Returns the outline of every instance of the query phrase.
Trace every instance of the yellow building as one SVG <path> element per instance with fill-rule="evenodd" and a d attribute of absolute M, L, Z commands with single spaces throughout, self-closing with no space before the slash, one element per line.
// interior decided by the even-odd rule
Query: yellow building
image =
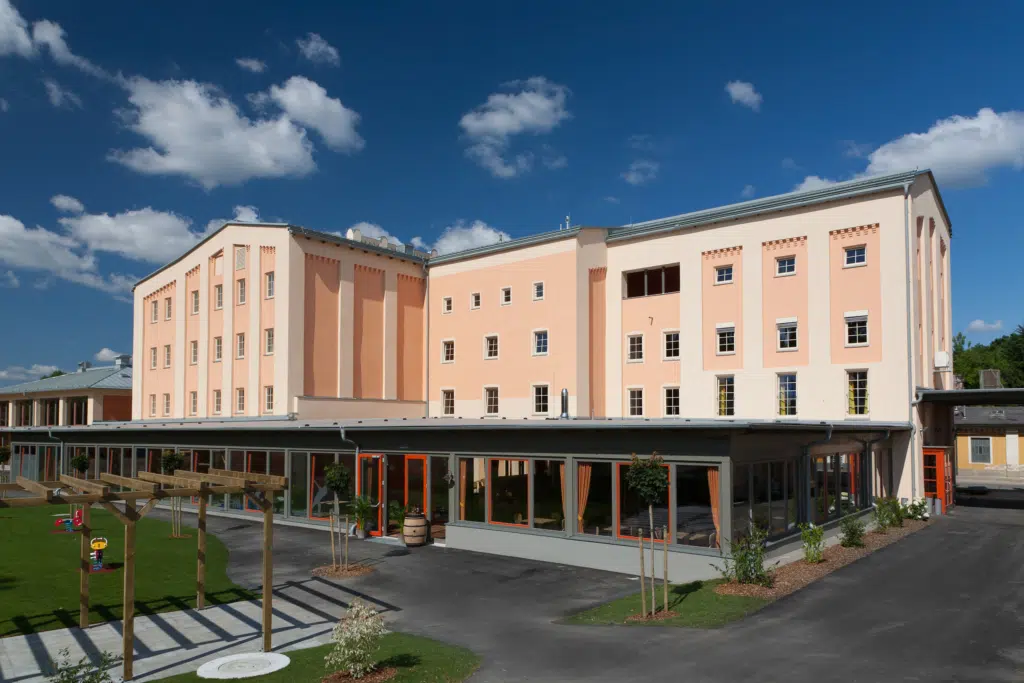
<path fill-rule="evenodd" d="M 1008 479 L 1024 479 L 1024 472 L 1020 465 L 1019 432 L 1024 426 L 1024 407 L 1000 407 L 970 406 L 957 409 L 955 417 L 957 467 L 957 478 L 959 483 L 967 483 Z"/>

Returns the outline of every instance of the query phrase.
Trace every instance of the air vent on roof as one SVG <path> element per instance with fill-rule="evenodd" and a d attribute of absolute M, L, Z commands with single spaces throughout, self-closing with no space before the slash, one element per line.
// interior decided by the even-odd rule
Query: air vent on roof
<path fill-rule="evenodd" d="M 984 369 L 979 371 L 980 379 L 980 388 L 985 389 L 998 388 L 1002 388 L 1001 377 L 1001 371 L 998 369 Z"/>

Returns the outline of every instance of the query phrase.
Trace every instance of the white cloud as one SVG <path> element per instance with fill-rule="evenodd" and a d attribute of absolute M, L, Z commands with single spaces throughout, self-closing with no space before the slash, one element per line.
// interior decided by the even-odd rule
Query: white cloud
<path fill-rule="evenodd" d="M 989 333 L 1001 331 L 1003 328 L 1003 321 L 999 320 L 989 323 L 981 319 L 977 319 L 970 322 L 967 326 L 967 331 L 974 333 Z"/>
<path fill-rule="evenodd" d="M 989 108 L 983 108 L 974 116 L 955 116 L 938 121 L 924 133 L 910 133 L 880 146 L 868 156 L 869 163 L 864 175 L 873 175 L 917 168 L 930 168 L 940 182 L 955 186 L 971 186 L 985 183 L 987 171 L 1003 167 L 1024 168 L 1024 112 L 1018 111 L 996 112 Z"/>
<path fill-rule="evenodd" d="M 12 288 L 16 288 L 20 287 L 20 281 L 16 274 L 12 271 L 8 269 L 0 278 L 0 287 Z"/>
<path fill-rule="evenodd" d="M 425 240 L 417 236 L 411 239 L 411 244 L 418 249 L 429 251 L 434 248 L 441 254 L 447 254 L 497 243 L 511 239 L 509 234 L 490 226 L 485 222 L 478 220 L 468 224 L 461 220 L 447 227 L 433 245 L 427 244 Z"/>
<path fill-rule="evenodd" d="M 757 92 L 753 84 L 749 82 L 739 81 L 731 81 L 726 84 L 725 89 L 733 102 L 749 108 L 755 111 L 759 111 L 763 98 L 761 94 Z"/>
<path fill-rule="evenodd" d="M 563 121 L 572 116 L 565 106 L 570 92 L 567 87 L 553 83 L 542 77 L 533 77 L 525 81 L 516 81 L 503 85 L 514 92 L 503 92 L 490 94 L 486 102 L 464 115 L 459 124 L 470 144 L 465 151 L 467 156 L 499 178 L 512 178 L 532 168 L 533 154 L 527 152 L 517 154 L 509 160 L 506 156 L 512 137 L 521 134 L 539 135 L 549 133 Z"/>
<path fill-rule="evenodd" d="M 255 73 L 261 73 L 266 70 L 266 65 L 263 61 L 253 58 L 236 58 L 235 63 L 242 69 Z"/>
<path fill-rule="evenodd" d="M 105 214 L 85 214 L 63 217 L 58 220 L 73 239 L 91 251 L 115 253 L 134 260 L 162 264 L 176 258 L 196 244 L 200 237 L 190 230 L 191 220 L 172 213 L 159 211 L 147 207 L 139 210 L 131 210 L 113 215 Z"/>
<path fill-rule="evenodd" d="M 270 101 L 274 102 L 293 120 L 318 132 L 330 148 L 336 151 L 358 151 L 365 145 L 364 141 L 355 129 L 361 117 L 354 111 L 345 107 L 338 98 L 330 98 L 322 86 L 304 77 L 293 76 L 281 86 L 272 85 L 268 92 L 250 96 L 250 100 L 259 107 Z"/>
<path fill-rule="evenodd" d="M 805 191 L 821 189 L 836 184 L 838 181 L 820 177 L 815 175 L 807 176 L 793 188 L 793 191 Z"/>
<path fill-rule="evenodd" d="M 32 39 L 35 44 L 47 48 L 55 62 L 62 65 L 74 67 L 95 77 L 111 81 L 115 78 L 88 60 L 72 53 L 64 39 L 65 32 L 59 24 L 46 20 L 33 23 Z"/>
<path fill-rule="evenodd" d="M 781 168 L 788 170 L 798 170 L 801 168 L 795 161 L 795 160 L 789 157 L 785 157 L 781 162 Z"/>
<path fill-rule="evenodd" d="M 9 0 L 0 0 L 0 56 L 11 54 L 29 58 L 35 54 L 35 48 L 28 30 L 27 22 L 12 5 Z"/>
<path fill-rule="evenodd" d="M 628 183 L 635 186 L 644 184 L 656 178 L 660 167 L 658 162 L 650 160 L 638 160 L 631 163 L 627 170 L 620 174 L 623 179 Z"/>
<path fill-rule="evenodd" d="M 9 109 L 9 104 L 7 100 L 3 98 L 0 98 L 0 112 L 6 113 Z"/>
<path fill-rule="evenodd" d="M 50 198 L 51 204 L 60 211 L 73 214 L 80 214 L 84 212 L 85 208 L 83 204 L 77 199 L 73 197 L 65 195 L 56 195 Z"/>
<path fill-rule="evenodd" d="M 52 365 L 35 364 L 29 367 L 15 366 L 8 366 L 7 368 L 0 370 L 0 381 L 7 382 L 22 382 L 38 380 L 47 375 L 51 374 L 60 368 Z"/>
<path fill-rule="evenodd" d="M 234 217 L 231 219 L 214 219 L 208 222 L 203 236 L 211 234 L 229 222 L 236 222 L 255 223 L 260 221 L 258 210 L 255 206 L 247 205 L 239 205 L 234 207 Z"/>
<path fill-rule="evenodd" d="M 61 87 L 57 82 L 52 79 L 44 79 L 43 81 L 51 105 L 57 108 L 82 108 L 82 100 L 74 93 Z"/>
<path fill-rule="evenodd" d="M 296 43 L 303 57 L 314 63 L 325 64 L 336 67 L 340 65 L 340 58 L 338 50 L 332 46 L 322 37 L 319 34 L 310 32 L 305 39 L 297 39 Z"/>
<path fill-rule="evenodd" d="M 612 204 L 618 204 L 620 203 L 620 199 L 618 197 L 612 196 L 606 196 L 603 198 L 605 202 Z"/>
<path fill-rule="evenodd" d="M 752 185 L 746 184 L 741 192 L 741 197 L 748 199 L 754 197 L 756 193 L 756 188 Z"/>
<path fill-rule="evenodd" d="M 104 347 L 94 355 L 94 359 L 99 362 L 112 362 L 121 354 L 107 347 Z"/>
<path fill-rule="evenodd" d="M 856 158 L 861 158 L 867 156 L 871 151 L 872 145 L 859 143 L 852 140 L 843 140 L 839 142 L 843 148 L 843 155 L 847 157 Z"/>
<path fill-rule="evenodd" d="M 150 141 L 150 147 L 111 151 L 108 158 L 141 173 L 156 175 L 181 175 L 192 179 L 208 190 L 221 185 L 236 185 L 255 178 L 302 177 L 316 169 L 306 131 L 285 115 L 270 119 L 251 120 L 241 114 L 235 105 L 213 86 L 192 81 L 169 81 L 155 82 L 135 77 L 126 83 L 132 108 L 122 114 L 131 130 Z"/>

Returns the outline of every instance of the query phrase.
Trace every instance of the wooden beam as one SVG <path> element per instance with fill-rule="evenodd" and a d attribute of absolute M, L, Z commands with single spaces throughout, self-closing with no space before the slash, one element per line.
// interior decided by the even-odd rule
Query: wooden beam
<path fill-rule="evenodd" d="M 109 487 L 95 482 L 66 475 L 60 475 L 60 480 L 61 484 L 67 485 L 78 490 L 102 496 L 107 496 L 110 492 Z"/>
<path fill-rule="evenodd" d="M 99 504 L 105 509 L 118 518 L 121 523 L 126 525 L 133 522 L 134 506 L 134 501 L 126 501 L 126 510 L 124 513 L 112 503 L 107 501 L 100 501 Z M 132 511 L 129 513 L 129 509 Z"/>
<path fill-rule="evenodd" d="M 275 484 L 288 487 L 288 478 L 284 476 L 232 471 L 213 468 L 210 468 L 209 473 L 213 475 L 243 479 L 265 484 Z"/>
<path fill-rule="evenodd" d="M 151 498 L 136 514 L 136 519 L 140 519 L 146 516 L 153 509 L 160 499 L 156 498 Z"/>
<path fill-rule="evenodd" d="M 90 505 L 82 505 L 82 524 L 79 530 L 80 536 L 80 595 L 79 618 L 79 628 L 86 629 L 89 625 L 89 612 L 90 598 L 89 585 L 91 538 L 91 522 Z"/>
<path fill-rule="evenodd" d="M 240 482 L 237 478 L 220 476 L 208 474 L 192 472 L 183 470 L 176 470 L 173 475 L 177 477 L 207 484 L 215 484 L 231 486 L 243 485 L 247 483 L 244 480 Z"/>
<path fill-rule="evenodd" d="M 47 487 L 41 483 L 18 475 L 15 482 L 27 491 L 34 493 L 45 498 L 48 503 L 53 498 L 53 490 Z"/>
<path fill-rule="evenodd" d="M 124 487 L 139 491 L 153 492 L 159 488 L 157 484 L 152 482 L 142 481 L 134 478 L 126 477 L 105 473 L 100 473 L 100 479 L 110 484 Z"/>
<path fill-rule="evenodd" d="M 197 556 L 197 609 L 203 609 L 205 605 L 206 554 L 207 550 L 206 527 L 207 497 L 199 497 L 199 505 L 197 515 L 198 543 Z"/>
<path fill-rule="evenodd" d="M 273 575 L 272 558 L 273 536 L 273 513 L 272 506 L 266 506 L 263 511 L 264 515 L 263 524 L 263 556 L 262 577 L 263 581 L 262 600 L 262 630 L 263 652 L 272 652 L 272 623 Z"/>
<path fill-rule="evenodd" d="M 137 478 L 144 481 L 184 488 L 197 489 L 197 481 L 193 479 L 148 472 L 141 472 L 137 474 Z"/>
<path fill-rule="evenodd" d="M 14 483 L 0 483 L 0 492 L 19 492 L 24 490 L 20 484 Z"/>
<path fill-rule="evenodd" d="M 123 569 L 124 578 L 123 599 L 122 647 L 123 651 L 123 679 L 127 681 L 133 679 L 134 635 L 135 563 L 136 524 L 130 520 L 125 526 L 124 564 Z M 134 501 L 126 501 L 126 509 L 133 517 L 135 513 Z"/>

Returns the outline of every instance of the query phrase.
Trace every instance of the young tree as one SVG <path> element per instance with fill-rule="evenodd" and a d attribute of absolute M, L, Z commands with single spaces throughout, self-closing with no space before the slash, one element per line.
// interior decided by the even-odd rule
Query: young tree
<path fill-rule="evenodd" d="M 181 469 L 184 465 L 185 459 L 183 454 L 170 449 L 167 449 L 162 452 L 161 459 L 161 468 L 164 474 L 169 475 L 173 475 L 176 470 Z M 181 510 L 182 502 L 180 497 L 174 497 L 171 499 L 172 531 L 172 536 L 177 537 L 181 536 Z"/>
<path fill-rule="evenodd" d="M 69 460 L 69 464 L 73 472 L 80 478 L 86 478 L 90 463 L 88 455 L 82 450 L 78 450 Z M 73 503 L 70 507 L 70 514 L 74 515 L 75 506 Z"/>
<path fill-rule="evenodd" d="M 654 542 L 655 530 L 653 514 L 653 508 L 656 503 L 661 503 L 665 498 L 668 488 L 668 471 L 662 458 L 655 453 L 650 458 L 644 459 L 633 454 L 626 476 L 627 485 L 648 507 L 651 536 L 651 615 L 656 611 Z M 667 543 L 667 538 L 662 540 Z"/>
<path fill-rule="evenodd" d="M 325 486 L 333 495 L 332 527 L 334 523 L 338 523 L 338 545 L 342 545 L 340 510 L 340 504 L 343 498 L 347 500 L 351 494 L 351 478 L 348 470 L 342 463 L 334 463 L 326 467 L 325 474 Z M 343 567 L 348 570 L 348 544 L 344 542 Z M 337 566 L 332 528 L 332 568 Z"/>

